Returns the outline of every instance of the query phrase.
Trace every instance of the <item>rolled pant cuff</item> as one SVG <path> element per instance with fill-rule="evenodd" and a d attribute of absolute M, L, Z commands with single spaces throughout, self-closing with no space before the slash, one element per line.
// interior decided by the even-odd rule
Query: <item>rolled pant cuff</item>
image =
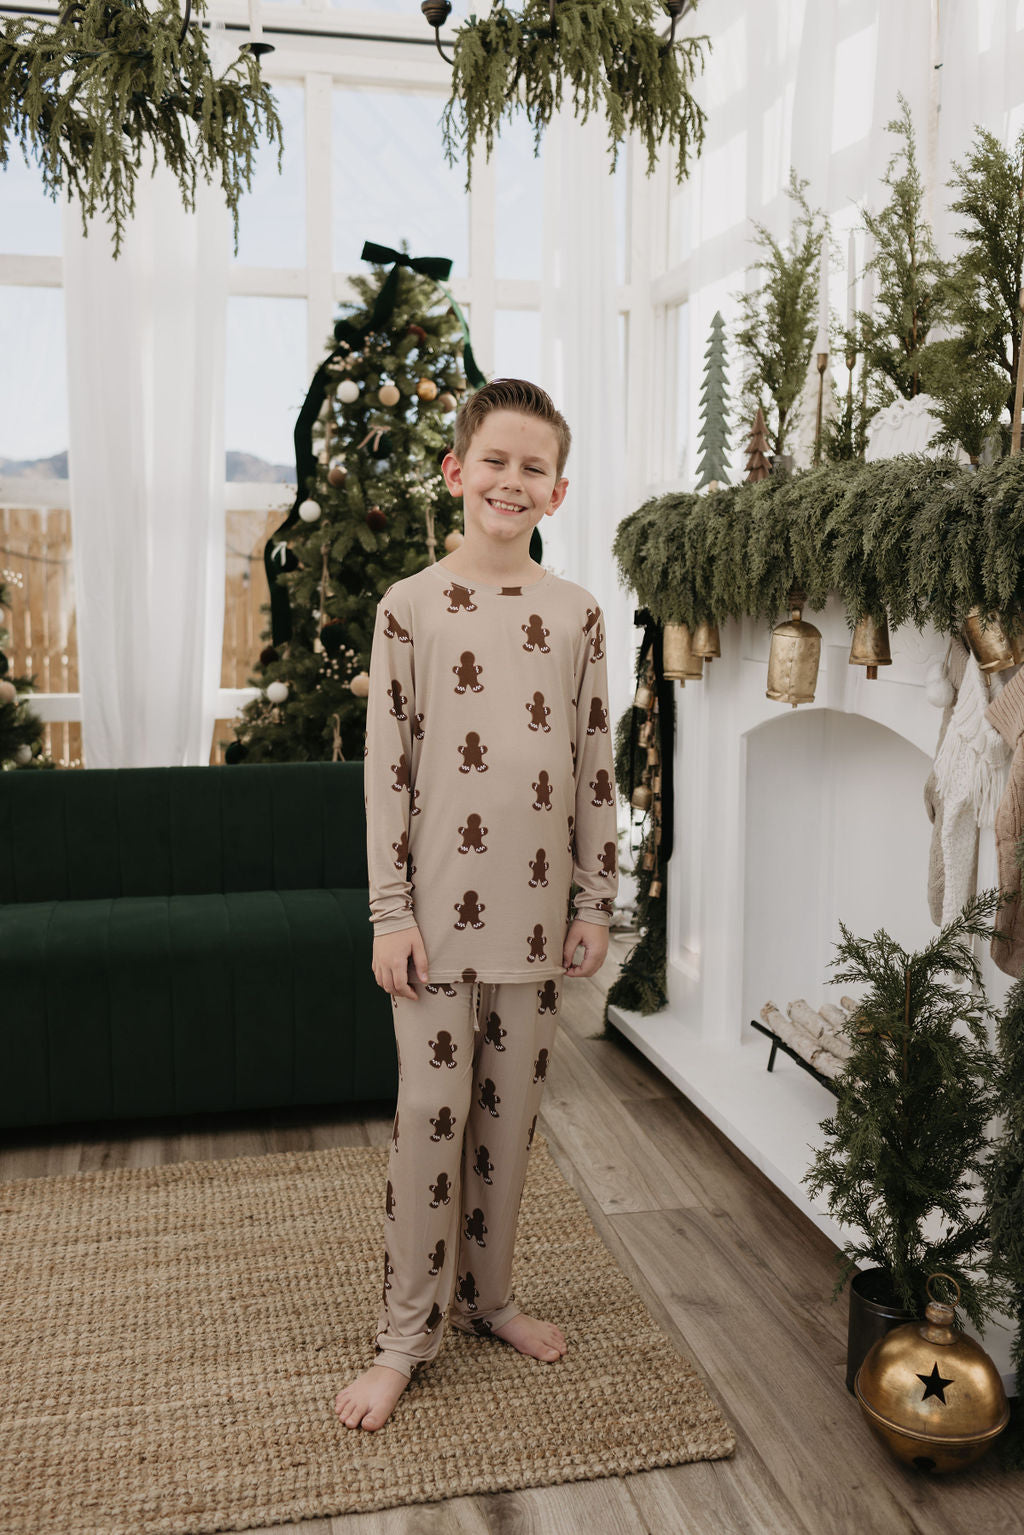
<path fill-rule="evenodd" d="M 410 1356 L 388 1350 L 384 1350 L 374 1358 L 373 1364 L 386 1366 L 397 1371 L 410 1379 L 416 1366 L 429 1361 L 415 1359 Z"/>
<path fill-rule="evenodd" d="M 484 1331 L 492 1331 L 503 1326 L 521 1313 L 522 1309 L 518 1304 L 513 1302 L 496 1311 L 482 1315 L 474 1315 L 452 1312 L 449 1319 L 452 1326 L 462 1331 L 477 1335 Z"/>

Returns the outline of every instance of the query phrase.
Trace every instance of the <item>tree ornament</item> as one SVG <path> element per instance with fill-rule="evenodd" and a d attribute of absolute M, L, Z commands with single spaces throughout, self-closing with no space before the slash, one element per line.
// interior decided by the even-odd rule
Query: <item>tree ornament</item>
<path fill-rule="evenodd" d="M 384 384 L 378 392 L 378 398 L 381 405 L 387 407 L 392 407 L 398 404 L 401 397 L 400 392 L 396 386 L 392 384 Z"/>
<path fill-rule="evenodd" d="M 725 350 L 724 319 L 717 310 L 711 322 L 711 331 L 705 354 L 704 380 L 700 404 L 702 424 L 700 434 L 701 456 L 698 468 L 698 487 L 729 483 L 727 468 L 729 452 L 728 433 L 728 401 Z"/>
<path fill-rule="evenodd" d="M 17 696 L 14 686 L 8 681 L 4 679 L 0 681 L 0 705 L 5 705 L 14 703 Z"/>
<path fill-rule="evenodd" d="M 242 762 L 245 758 L 247 754 L 246 748 L 241 741 L 236 740 L 229 743 L 224 752 L 224 761 L 226 765 L 235 765 Z"/>
<path fill-rule="evenodd" d="M 267 646 L 259 653 L 259 663 L 264 668 L 276 662 L 280 659 L 278 651 L 272 646 Z"/>
<path fill-rule="evenodd" d="M 325 653 L 332 657 L 338 655 L 343 646 L 345 635 L 345 625 L 341 620 L 335 619 L 327 622 L 321 630 L 320 637 Z"/>
<path fill-rule="evenodd" d="M 336 392 L 338 400 L 345 404 L 353 404 L 359 399 L 360 391 L 358 384 L 353 379 L 345 379 L 339 384 Z"/>
<path fill-rule="evenodd" d="M 873 1345 L 856 1373 L 854 1389 L 865 1419 L 876 1436 L 898 1460 L 917 1469 L 940 1474 L 962 1469 L 979 1461 L 1009 1422 L 1009 1406 L 998 1370 L 977 1342 L 955 1327 L 956 1306 L 939 1302 L 931 1291 L 931 1282 L 941 1277 L 954 1287 L 958 1303 L 962 1291 L 952 1275 L 935 1273 L 928 1278 L 925 1321 L 916 1320 L 893 1329 Z"/>
<path fill-rule="evenodd" d="M 877 679 L 877 667 L 892 665 L 887 618 L 885 614 L 879 621 L 869 614 L 865 614 L 858 621 L 854 630 L 848 664 L 865 666 L 867 679 Z"/>
<path fill-rule="evenodd" d="M 348 472 L 343 459 L 337 458 L 331 462 L 328 471 L 327 478 L 330 485 L 335 488 L 343 488 L 346 482 Z"/>
<path fill-rule="evenodd" d="M 762 408 L 758 405 L 754 419 L 752 431 L 747 448 L 746 481 L 756 482 L 768 477 L 771 469 L 768 452 L 767 430 Z"/>
<path fill-rule="evenodd" d="M 366 524 L 374 531 L 382 531 L 387 525 L 387 516 L 378 505 L 373 505 L 368 511 L 366 515 Z"/>
<path fill-rule="evenodd" d="M 448 413 L 455 411 L 458 407 L 458 403 L 454 395 L 447 391 L 439 395 L 438 402 L 442 410 Z"/>
<path fill-rule="evenodd" d="M 420 399 L 427 402 L 435 400 L 438 395 L 438 387 L 434 381 L 425 377 L 419 380 L 417 384 L 417 394 Z"/>
<path fill-rule="evenodd" d="M 289 695 L 289 686 L 284 682 L 279 680 L 269 683 L 265 690 L 266 696 L 271 703 L 276 704 L 283 704 L 287 699 Z"/>
<path fill-rule="evenodd" d="M 944 709 L 952 703 L 954 698 L 954 689 L 949 679 L 944 674 L 928 679 L 924 688 L 926 700 L 936 708 Z"/>
<path fill-rule="evenodd" d="M 444 540 L 444 546 L 447 552 L 451 552 L 458 548 L 464 541 L 464 534 L 458 530 L 454 529 L 447 534 Z"/>
<path fill-rule="evenodd" d="M 803 594 L 794 589 L 789 597 L 790 619 L 773 628 L 769 657 L 766 696 L 771 699 L 788 703 L 795 707 L 799 704 L 813 702 L 819 666 L 821 635 L 815 626 L 802 620 Z"/>
<path fill-rule="evenodd" d="M 318 520 L 321 515 L 321 507 L 316 501 L 310 498 L 302 502 L 299 507 L 299 516 L 304 522 L 312 523 Z"/>
<path fill-rule="evenodd" d="M 350 691 L 357 697 L 367 697 L 369 692 L 370 680 L 368 672 L 364 671 L 355 675 L 349 683 Z"/>
<path fill-rule="evenodd" d="M 32 760 L 33 755 L 32 749 L 28 744 L 22 743 L 17 746 L 14 753 L 14 760 L 17 766 L 22 767 L 27 766 Z"/>

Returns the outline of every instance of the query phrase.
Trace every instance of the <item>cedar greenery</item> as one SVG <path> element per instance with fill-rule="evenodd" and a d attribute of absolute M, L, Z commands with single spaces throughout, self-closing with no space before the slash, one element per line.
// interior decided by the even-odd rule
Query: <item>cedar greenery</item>
<path fill-rule="evenodd" d="M 753 241 L 763 253 L 750 270 L 764 272 L 764 279 L 753 292 L 736 294 L 741 316 L 735 338 L 743 360 L 741 408 L 744 419 L 752 420 L 759 404 L 768 427 L 772 454 L 782 454 L 806 378 L 816 337 L 819 270 L 829 225 L 822 211 L 810 209 L 805 193 L 809 183 L 791 170 L 787 194 L 797 206 L 786 245 L 778 243 L 765 226 L 755 221 Z"/>
<path fill-rule="evenodd" d="M 100 207 L 114 228 L 114 256 L 119 254 L 126 224 L 133 214 L 135 181 L 147 144 L 160 151 L 178 181 L 185 209 L 194 210 L 198 169 L 209 183 L 216 171 L 234 223 L 237 254 L 239 196 L 251 183 L 260 131 L 278 144 L 278 169 L 283 151 L 282 128 L 271 93 L 261 77 L 257 57 L 247 51 L 239 54 L 219 78 L 214 79 L 204 32 L 195 24 L 183 36 L 178 0 L 155 0 L 151 10 L 143 0 L 75 0 L 52 25 L 25 16 L 6 21 L 0 34 L 0 167 L 6 166 L 12 143 L 19 142 L 27 163 L 30 145 L 41 167 L 44 189 L 55 201 L 64 186 L 81 201 L 83 230 Z M 205 11 L 205 0 L 193 0 L 196 14 Z"/>
<path fill-rule="evenodd" d="M 856 938 L 843 923 L 833 968 L 836 981 L 866 985 L 869 989 L 845 1027 L 853 1051 L 836 1083 L 837 1109 L 820 1125 L 828 1140 L 803 1178 L 813 1197 L 826 1191 L 829 1211 L 843 1226 L 860 1228 L 862 1240 L 847 1240 L 837 1258 L 842 1270 L 832 1297 L 836 1298 L 860 1262 L 880 1268 L 889 1276 L 895 1303 L 923 1315 L 928 1277 L 937 1271 L 949 1272 L 961 1288 L 961 1306 L 974 1325 L 981 1328 L 1004 1293 L 1000 1280 L 985 1265 L 989 1229 L 981 1196 L 987 1123 L 995 1105 L 995 1063 L 987 1042 L 986 1022 L 995 1016 L 985 997 L 971 938 L 992 936 L 989 918 L 1001 902 L 1000 893 L 990 890 L 972 898 L 922 951 L 908 954 L 885 930 L 878 930 L 871 939 Z M 925 1231 L 926 1223 L 942 1221 L 941 1235 L 931 1239 Z"/>
<path fill-rule="evenodd" d="M 1000 612 L 1011 628 L 1024 618 L 1020 571 L 1024 563 L 1024 454 L 973 471 L 951 460 L 906 455 L 869 464 L 856 461 L 830 463 L 787 477 L 776 474 L 760 482 L 704 493 L 673 492 L 648 500 L 619 524 L 612 546 L 622 581 L 659 622 L 722 622 L 748 615 L 772 622 L 785 608 L 794 580 L 806 594 L 809 608 L 822 608 L 830 592 L 839 592 L 852 626 L 864 613 L 887 614 L 890 625 L 931 623 L 945 634 L 958 631 L 971 607 Z"/>
<path fill-rule="evenodd" d="M 583 121 L 603 104 L 608 121 L 612 170 L 627 132 L 636 132 L 647 146 L 649 175 L 655 169 L 659 148 L 675 145 L 677 184 L 687 175 L 691 151 L 698 156 L 703 145 L 706 115 L 690 91 L 710 42 L 707 36 L 679 37 L 667 48 L 655 29 L 666 15 L 656 0 L 558 0 L 552 21 L 548 0 L 528 0 L 520 13 L 497 4 L 486 19 L 473 16 L 456 33 L 450 98 L 442 115 L 445 155 L 451 165 L 465 152 L 469 192 L 473 146 L 482 138 L 489 160 L 502 122 L 522 109 L 534 131 L 535 153 L 539 153 L 543 132 L 570 92 L 575 116 Z"/>

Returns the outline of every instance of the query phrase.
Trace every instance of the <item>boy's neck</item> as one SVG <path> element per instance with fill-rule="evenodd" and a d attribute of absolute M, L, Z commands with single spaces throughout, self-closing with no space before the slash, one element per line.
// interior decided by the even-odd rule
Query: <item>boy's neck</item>
<path fill-rule="evenodd" d="M 503 563 L 495 558 L 497 551 L 488 548 L 483 550 L 467 549 L 465 540 L 453 553 L 446 556 L 439 562 L 457 576 L 486 585 L 520 585 L 534 580 L 544 574 L 544 567 L 530 560 L 527 550 L 521 553 L 514 550 L 500 551 L 507 554 L 508 558 Z"/>

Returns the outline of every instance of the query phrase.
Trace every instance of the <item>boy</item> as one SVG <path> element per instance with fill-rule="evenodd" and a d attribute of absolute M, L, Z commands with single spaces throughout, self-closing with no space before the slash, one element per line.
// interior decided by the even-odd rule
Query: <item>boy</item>
<path fill-rule="evenodd" d="M 448 489 L 464 501 L 464 540 L 451 555 L 390 586 L 378 605 L 370 663 L 365 778 L 374 976 L 391 997 L 398 1050 L 399 1090 L 386 1193 L 384 1280 L 374 1365 L 337 1394 L 335 1409 L 345 1426 L 378 1429 L 386 1422 L 413 1371 L 437 1355 L 449 1303 L 453 1325 L 552 1364 L 567 1351 L 560 1328 L 522 1313 L 509 1286 L 516 1221 L 555 1030 L 562 978 L 593 976 L 606 957 L 608 927 L 618 883 L 614 776 L 601 611 L 592 594 L 530 560 L 531 530 L 564 501 L 571 432 L 545 392 L 527 381 L 499 378 L 468 397 L 456 417 L 454 447 L 441 464 Z M 579 887 L 571 923 L 567 907 L 572 881 Z"/>

